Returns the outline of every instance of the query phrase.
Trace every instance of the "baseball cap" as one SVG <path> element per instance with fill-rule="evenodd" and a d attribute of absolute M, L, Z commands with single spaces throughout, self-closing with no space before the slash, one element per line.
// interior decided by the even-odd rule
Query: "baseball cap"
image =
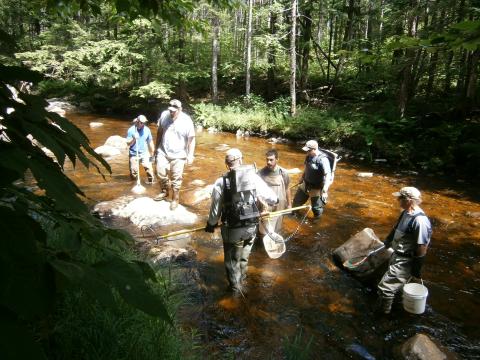
<path fill-rule="evenodd" d="M 138 116 L 132 121 L 135 122 L 139 121 L 143 123 L 147 123 L 148 122 L 147 118 L 143 115 L 140 115 Z"/>
<path fill-rule="evenodd" d="M 410 199 L 416 200 L 420 200 L 421 196 L 420 192 L 417 188 L 413 187 L 404 187 L 400 189 L 400 191 L 391 194 L 397 197 L 404 197 Z"/>
<path fill-rule="evenodd" d="M 225 158 L 225 162 L 232 162 L 234 161 L 242 158 L 242 154 L 240 150 L 236 148 L 230 148 L 226 153 Z"/>
<path fill-rule="evenodd" d="M 170 99 L 168 110 L 173 111 L 177 111 L 177 110 L 182 108 L 182 105 L 180 101 L 176 99 L 172 99 L 171 101 Z"/>
<path fill-rule="evenodd" d="M 318 149 L 318 145 L 317 141 L 313 140 L 309 140 L 309 142 L 308 140 L 303 148 L 302 146 L 302 150 L 304 151 L 308 151 L 313 149 L 317 150 Z"/>

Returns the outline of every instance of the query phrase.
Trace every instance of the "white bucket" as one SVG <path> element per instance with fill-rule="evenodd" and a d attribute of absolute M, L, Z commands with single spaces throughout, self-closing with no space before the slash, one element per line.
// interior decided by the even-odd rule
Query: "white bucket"
<path fill-rule="evenodd" d="M 426 301 L 428 294 L 428 290 L 423 284 L 413 283 L 409 283 L 403 286 L 403 306 L 406 311 L 415 314 L 422 314 L 425 310 Z"/>

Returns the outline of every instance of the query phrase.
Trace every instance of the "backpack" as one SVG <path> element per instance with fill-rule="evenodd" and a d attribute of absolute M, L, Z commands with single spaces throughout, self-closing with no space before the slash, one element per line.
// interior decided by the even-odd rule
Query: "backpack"
<path fill-rule="evenodd" d="M 330 150 L 319 148 L 319 152 L 320 150 L 327 158 L 329 162 L 330 166 L 330 184 L 333 183 L 335 170 L 336 170 L 336 166 L 338 162 L 341 158 L 338 154 Z"/>
<path fill-rule="evenodd" d="M 257 170 L 251 165 L 241 165 L 236 168 L 231 170 L 223 176 L 224 194 L 222 217 L 222 222 L 226 222 L 230 227 L 235 226 L 244 226 L 250 224 L 257 224 L 260 213 L 257 204 L 257 199 L 254 178 Z"/>

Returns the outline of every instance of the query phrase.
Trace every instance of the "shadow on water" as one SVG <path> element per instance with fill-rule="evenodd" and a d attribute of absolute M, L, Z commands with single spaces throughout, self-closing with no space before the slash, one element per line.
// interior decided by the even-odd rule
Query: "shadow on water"
<path fill-rule="evenodd" d="M 287 252 L 278 260 L 269 259 L 260 243 L 256 243 L 250 259 L 245 297 L 232 298 L 226 290 L 227 285 L 223 264 L 223 248 L 218 234 L 195 233 L 190 243 L 197 250 L 198 270 L 203 283 L 204 296 L 193 299 L 179 313 L 183 325 L 200 329 L 203 344 L 212 358 L 232 357 L 250 359 L 283 358 L 291 345 L 296 342 L 310 351 L 312 358 L 333 359 L 353 358 L 364 359 L 383 359 L 392 357 L 392 348 L 417 332 L 427 333 L 464 358 L 480 358 L 479 310 L 480 286 L 480 219 L 468 215 L 480 211 L 476 192 L 467 192 L 467 186 L 449 184 L 442 179 L 399 174 L 384 168 L 363 166 L 343 161 L 338 166 L 335 182 L 330 191 L 330 200 L 322 219 L 316 222 L 309 218 L 298 234 L 287 243 Z M 376 296 L 373 283 L 362 283 L 337 268 L 331 260 L 331 252 L 364 227 L 371 227 L 381 239 L 386 236 L 400 212 L 391 193 L 406 185 L 417 185 L 424 194 L 423 208 L 434 224 L 434 234 L 423 274 L 429 293 L 425 315 L 409 315 L 397 304 L 391 319 L 377 319 L 372 311 Z M 201 219 L 195 226 L 203 225 L 208 214 L 209 200 L 193 203 L 193 193 L 198 187 L 192 181 L 201 180 L 209 185 L 225 171 L 222 149 L 233 145 L 243 151 L 246 164 L 255 162 L 259 168 L 264 165 L 264 153 L 273 146 L 261 139 L 239 139 L 229 134 L 209 134 L 197 133 L 197 153 L 195 163 L 186 169 L 181 201 Z M 113 173 L 105 178 L 83 169 L 70 170 L 69 174 L 85 192 L 91 204 L 131 194 L 132 183 L 128 177 L 128 158 L 123 155 L 109 160 Z M 125 135 L 130 122 L 106 118 L 100 120 L 105 124 L 101 128 L 89 129 L 89 121 L 100 121 L 94 116 L 72 116 L 71 119 L 87 134 L 94 147 L 102 145 L 110 135 Z M 280 164 L 286 168 L 302 168 L 304 154 L 297 145 L 275 145 L 280 154 Z M 297 218 L 285 217 L 284 235 L 292 233 L 298 224 Z M 120 221 L 111 225 L 129 230 L 135 236 L 141 236 L 140 230 Z M 147 186 L 146 196 L 156 196 L 159 185 Z M 356 175 L 362 171 L 375 172 L 372 178 L 361 178 Z M 292 184 L 297 181 L 299 175 L 292 175 Z M 163 228 L 167 232 L 178 228 Z M 155 136 L 155 126 L 150 125 L 151 129 Z"/>

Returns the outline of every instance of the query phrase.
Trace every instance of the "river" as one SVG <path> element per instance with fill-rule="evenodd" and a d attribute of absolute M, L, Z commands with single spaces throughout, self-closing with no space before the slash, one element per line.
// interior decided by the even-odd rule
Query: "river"
<path fill-rule="evenodd" d="M 338 165 L 328 204 L 320 222 L 309 219 L 287 244 L 287 251 L 280 259 L 271 260 L 261 247 L 256 245 L 250 258 L 245 299 L 232 299 L 226 291 L 222 244 L 218 235 L 196 232 L 190 243 L 197 251 L 198 268 L 204 292 L 201 300 L 191 299 L 178 313 L 184 329 L 198 329 L 202 348 L 214 358 L 238 358 L 247 359 L 284 358 L 292 351 L 309 350 L 312 358 L 321 359 L 380 359 L 391 358 L 393 347 L 418 332 L 425 333 L 466 359 L 480 358 L 480 312 L 480 220 L 479 189 L 441 174 L 429 176 L 392 170 L 384 164 L 367 166 L 343 159 Z M 331 260 L 331 252 L 364 227 L 371 227 L 381 239 L 387 235 L 400 211 L 392 192 L 409 185 L 418 187 L 422 191 L 424 200 L 422 206 L 434 225 L 432 242 L 423 271 L 425 283 L 429 290 L 426 312 L 422 315 L 410 315 L 397 306 L 391 319 L 378 319 L 373 316 L 372 308 L 376 298 L 374 288 L 361 283 L 336 267 Z M 194 180 L 202 180 L 209 184 L 224 172 L 223 153 L 217 146 L 224 144 L 238 148 L 244 153 L 244 163 L 256 163 L 259 167 L 264 166 L 264 153 L 273 146 L 280 152 L 280 165 L 286 168 L 301 168 L 305 154 L 297 144 L 272 145 L 259 138 L 237 138 L 231 134 L 211 134 L 205 131 L 197 133 L 196 159 L 193 165 L 186 168 L 180 201 L 202 219 L 196 226 L 204 225 L 208 213 L 209 199 L 193 205 Z M 111 161 L 112 173 L 104 179 L 93 170 L 78 169 L 66 171 L 85 193 L 91 205 L 131 193 L 133 182 L 129 179 L 127 158 L 120 156 Z M 125 120 L 87 115 L 68 114 L 69 118 L 87 134 L 93 147 L 101 146 L 110 135 L 125 135 L 130 123 Z M 299 223 L 295 218 L 285 218 L 284 235 L 291 233 Z M 159 184 L 147 187 L 146 196 L 156 196 Z M 128 225 L 123 226 L 135 236 L 141 236 L 139 231 Z M 93 121 L 104 123 L 102 127 L 92 129 L 88 124 Z M 358 172 L 373 172 L 373 177 L 358 177 Z M 155 137 L 155 126 L 149 125 Z M 165 228 L 165 232 L 180 228 Z M 291 175 L 293 182 L 299 175 Z M 291 350 L 296 343 L 299 349 Z"/>

